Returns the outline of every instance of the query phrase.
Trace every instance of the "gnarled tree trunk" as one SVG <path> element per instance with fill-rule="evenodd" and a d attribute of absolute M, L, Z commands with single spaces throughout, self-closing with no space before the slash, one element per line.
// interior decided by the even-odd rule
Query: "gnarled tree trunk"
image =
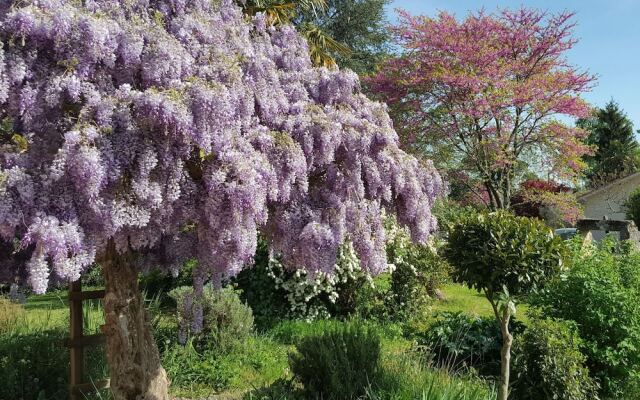
<path fill-rule="evenodd" d="M 161 366 L 158 348 L 153 338 L 149 317 L 144 308 L 143 300 L 138 287 L 137 272 L 131 262 L 131 256 L 127 254 L 118 254 L 113 243 L 110 243 L 101 261 L 106 287 L 104 302 L 105 320 L 103 331 L 106 337 L 106 352 L 111 381 L 111 390 L 116 400 L 169 400 L 168 391 L 169 382 L 165 371 Z"/>

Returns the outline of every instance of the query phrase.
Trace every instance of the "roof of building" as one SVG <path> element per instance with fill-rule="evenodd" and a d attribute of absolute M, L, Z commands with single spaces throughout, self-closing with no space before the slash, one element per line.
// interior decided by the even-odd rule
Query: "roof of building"
<path fill-rule="evenodd" d="M 584 193 L 577 196 L 578 200 L 583 200 L 593 195 L 607 190 L 616 185 L 623 184 L 628 181 L 630 181 L 637 177 L 640 177 L 640 172 L 636 172 L 625 177 L 617 179 L 605 185 L 588 191 Z"/>

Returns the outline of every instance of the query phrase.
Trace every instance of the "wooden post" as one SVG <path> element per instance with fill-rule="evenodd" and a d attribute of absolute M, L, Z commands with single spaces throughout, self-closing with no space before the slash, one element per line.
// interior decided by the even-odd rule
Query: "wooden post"
<path fill-rule="evenodd" d="M 83 334 L 83 317 L 82 300 L 73 295 L 82 292 L 81 281 L 78 280 L 69 284 L 69 297 L 70 321 L 70 341 L 82 340 Z M 72 346 L 70 348 L 70 396 L 71 400 L 80 400 L 80 397 L 73 388 L 83 383 L 84 367 L 84 350 L 82 346 Z"/>
<path fill-rule="evenodd" d="M 84 347 L 98 344 L 104 342 L 104 337 L 102 334 L 88 335 L 84 335 L 83 326 L 83 300 L 104 298 L 105 290 L 99 290 L 82 292 L 81 280 L 78 280 L 69 284 L 69 294 L 68 298 L 70 313 L 70 335 L 69 339 L 65 341 L 66 346 L 70 348 L 70 380 L 69 391 L 71 400 L 82 400 L 86 399 L 86 394 L 96 390 L 104 389 L 109 387 L 109 380 L 107 379 L 88 383 L 84 382 Z"/>

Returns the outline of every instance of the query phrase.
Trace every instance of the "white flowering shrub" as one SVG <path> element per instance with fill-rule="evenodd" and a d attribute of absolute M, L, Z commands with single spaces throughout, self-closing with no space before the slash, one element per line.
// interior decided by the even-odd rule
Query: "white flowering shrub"
<path fill-rule="evenodd" d="M 437 254 L 437 242 L 432 240 L 425 244 L 416 244 L 412 242 L 407 232 L 394 221 L 389 219 L 386 224 L 387 244 L 386 248 L 388 261 L 391 272 L 391 280 L 389 289 L 385 296 L 385 303 L 388 315 L 394 318 L 403 318 L 417 309 L 435 295 L 438 288 L 449 279 L 450 267 L 444 259 Z"/>
<path fill-rule="evenodd" d="M 274 280 L 276 289 L 284 291 L 288 306 L 287 317 L 292 318 L 301 318 L 309 321 L 326 318 L 336 314 L 347 314 L 352 311 L 355 306 L 355 291 L 364 284 L 372 284 L 371 277 L 362 270 L 353 246 L 350 242 L 346 242 L 339 250 L 337 261 L 333 274 L 318 272 L 312 275 L 302 269 L 291 272 L 286 270 L 277 258 L 270 257 L 268 261 L 267 274 Z"/>

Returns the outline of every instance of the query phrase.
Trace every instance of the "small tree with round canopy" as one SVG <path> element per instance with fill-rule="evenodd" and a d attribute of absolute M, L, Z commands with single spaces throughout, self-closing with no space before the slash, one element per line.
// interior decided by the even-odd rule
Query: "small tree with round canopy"
<path fill-rule="evenodd" d="M 106 284 L 104 331 L 113 393 L 115 399 L 167 400 L 167 381 L 137 287 L 137 272 L 156 267 L 175 272 L 194 255 L 200 262 L 193 275 L 196 294 L 208 280 L 218 281 L 239 271 L 254 256 L 258 229 L 288 267 L 306 266 L 310 271 L 332 271 L 339 246 L 349 238 L 365 270 L 375 275 L 386 267 L 381 209 L 386 209 L 411 230 L 413 240 L 424 242 L 437 225 L 430 208 L 442 189 L 441 178 L 429 162 L 422 163 L 401 151 L 385 107 L 361 95 L 356 74 L 311 67 L 306 42 L 290 27 L 270 28 L 261 13 L 249 21 L 231 1 L 189 0 L 97 0 L 81 2 L 21 0 L 0 5 L 0 109 L 2 121 L 0 136 L 0 249 L 0 281 L 21 280 L 42 294 L 51 280 L 76 281 L 94 261 L 101 261 Z M 192 324 L 197 327 L 202 321 L 202 310 L 194 303 Z"/>
<path fill-rule="evenodd" d="M 561 271 L 563 264 L 564 246 L 560 238 L 555 236 L 540 220 L 523 217 L 516 217 L 504 211 L 486 214 L 481 213 L 463 217 L 449 229 L 448 242 L 443 253 L 453 267 L 453 279 L 483 293 L 491 304 L 496 320 L 500 326 L 503 342 L 501 352 L 501 378 L 498 400 L 506 400 L 508 396 L 510 369 L 510 356 L 513 337 L 509 329 L 509 321 L 516 311 L 515 300 L 517 296 L 533 292 L 542 288 L 546 281 Z"/>

